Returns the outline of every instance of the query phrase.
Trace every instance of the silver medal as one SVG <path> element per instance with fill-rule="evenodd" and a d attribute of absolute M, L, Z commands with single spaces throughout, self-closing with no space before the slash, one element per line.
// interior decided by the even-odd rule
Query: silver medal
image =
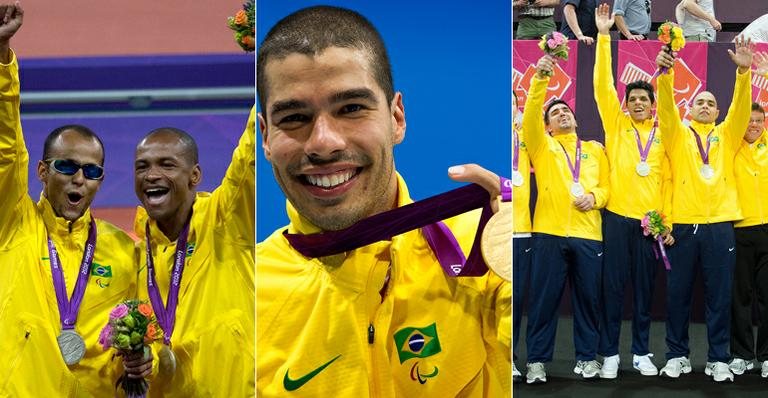
<path fill-rule="evenodd" d="M 163 345 L 161 349 L 158 354 L 159 366 L 159 372 L 165 376 L 163 377 L 170 378 L 175 374 L 176 370 L 176 359 L 174 353 L 168 345 Z"/>
<path fill-rule="evenodd" d="M 637 163 L 636 167 L 636 171 L 638 175 L 644 177 L 649 175 L 651 170 L 649 164 L 645 161 L 641 161 Z"/>
<path fill-rule="evenodd" d="M 701 174 L 703 178 L 708 179 L 706 180 L 713 178 L 715 173 L 713 168 L 709 165 L 708 164 L 704 164 L 700 169 L 700 174 Z"/>
<path fill-rule="evenodd" d="M 76 331 L 65 328 L 57 338 L 57 340 L 64 362 L 68 365 L 72 365 L 76 364 L 84 357 L 86 350 L 84 340 Z"/>
<path fill-rule="evenodd" d="M 514 186 L 518 186 L 518 187 L 523 185 L 524 181 L 523 175 L 518 171 L 514 169 L 512 176 L 512 183 Z"/>
<path fill-rule="evenodd" d="M 585 191 L 583 186 L 579 183 L 578 182 L 574 182 L 571 186 L 570 188 L 570 192 L 571 194 L 574 198 L 578 198 L 584 195 Z"/>

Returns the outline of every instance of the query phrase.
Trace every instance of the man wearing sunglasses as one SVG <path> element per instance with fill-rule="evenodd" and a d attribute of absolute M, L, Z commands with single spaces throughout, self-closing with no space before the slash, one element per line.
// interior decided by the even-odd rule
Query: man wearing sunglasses
<path fill-rule="evenodd" d="M 93 219 L 89 207 L 104 178 L 102 141 L 85 126 L 69 125 L 55 129 L 45 141 L 42 159 L 37 162 L 37 176 L 44 188 L 37 204 L 28 194 L 28 156 L 20 124 L 18 63 L 9 46 L 10 39 L 22 25 L 23 11 L 18 4 L 2 1 L 0 5 L 0 107 L 0 191 L 3 199 L 0 209 L 0 373 L 4 381 L 0 381 L 0 396 L 29 397 L 110 396 L 114 394 L 116 380 L 123 372 L 123 361 L 111 351 L 104 351 L 97 342 L 101 328 L 106 324 L 110 312 L 120 301 L 136 295 L 136 270 L 133 258 L 133 242 L 126 234 L 107 222 Z M 141 376 L 151 367 L 151 357 L 139 357 L 124 361 L 130 373 Z"/>

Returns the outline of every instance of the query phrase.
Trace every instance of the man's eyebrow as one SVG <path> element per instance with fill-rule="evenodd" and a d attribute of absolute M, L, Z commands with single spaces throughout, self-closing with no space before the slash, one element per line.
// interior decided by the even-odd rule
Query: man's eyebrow
<path fill-rule="evenodd" d="M 374 103 L 378 103 L 377 99 L 373 91 L 367 88 L 357 88 L 343 91 L 333 94 L 330 98 L 330 103 L 336 103 L 354 99 L 366 100 Z"/>
<path fill-rule="evenodd" d="M 305 102 L 296 100 L 286 100 L 284 101 L 278 101 L 273 104 L 270 108 L 270 114 L 274 114 L 280 112 L 288 110 L 293 110 L 303 108 L 307 106 Z"/>

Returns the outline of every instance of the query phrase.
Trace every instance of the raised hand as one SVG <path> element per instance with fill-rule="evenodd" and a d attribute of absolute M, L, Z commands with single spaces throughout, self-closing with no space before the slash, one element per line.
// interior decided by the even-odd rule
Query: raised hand
<path fill-rule="evenodd" d="M 542 78 L 552 76 L 554 68 L 556 61 L 552 56 L 548 55 L 544 55 L 544 56 L 540 58 L 538 62 L 536 67 L 537 71 L 537 77 Z"/>
<path fill-rule="evenodd" d="M 23 15 L 24 13 L 19 2 L 0 1 L 0 17 L 2 18 L 2 22 L 0 25 L 0 44 L 7 44 L 11 37 L 16 33 L 23 23 Z"/>
<path fill-rule="evenodd" d="M 744 73 L 751 67 L 753 60 L 754 46 L 749 38 L 745 39 L 741 35 L 734 40 L 735 48 L 735 52 L 729 49 L 728 53 L 733 62 L 737 65 L 740 73 Z"/>
<path fill-rule="evenodd" d="M 674 67 L 674 65 L 676 58 L 676 54 L 667 52 L 667 48 L 665 44 L 661 49 L 656 58 L 656 64 L 661 68 L 666 68 L 670 69 Z"/>
<path fill-rule="evenodd" d="M 610 7 L 607 3 L 603 3 L 598 6 L 595 10 L 595 20 L 598 31 L 601 34 L 609 34 L 609 32 L 614 23 L 614 18 L 611 12 Z"/>

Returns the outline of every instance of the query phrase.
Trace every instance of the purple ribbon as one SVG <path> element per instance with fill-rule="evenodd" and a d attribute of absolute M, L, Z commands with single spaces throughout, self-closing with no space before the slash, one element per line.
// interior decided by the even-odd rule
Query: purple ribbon
<path fill-rule="evenodd" d="M 176 246 L 170 288 L 168 293 L 167 306 L 163 306 L 163 301 L 155 277 L 155 270 L 151 248 L 150 239 L 150 231 L 149 222 L 146 223 L 146 237 L 147 275 L 148 293 L 157 318 L 158 323 L 163 330 L 164 334 L 164 343 L 169 346 L 175 323 L 175 316 L 178 303 L 178 296 L 186 258 L 186 250 L 189 227 L 189 221 L 187 221 L 179 235 Z"/>
<path fill-rule="evenodd" d="M 519 167 L 519 149 L 520 145 L 518 132 L 517 131 L 513 129 L 513 171 L 518 171 Z"/>
<path fill-rule="evenodd" d="M 702 160 L 705 165 L 709 165 L 709 159 L 708 159 L 711 141 L 710 143 L 710 137 L 714 130 L 713 128 L 708 134 L 707 137 L 707 145 L 705 150 L 699 136 L 693 128 L 689 126 L 689 129 L 692 131 L 697 143 L 698 149 Z"/>
<path fill-rule="evenodd" d="M 576 147 L 575 160 L 575 164 L 572 163 L 568 154 L 564 146 L 560 143 L 562 149 L 565 154 L 569 169 L 571 171 L 573 182 L 578 183 L 579 181 L 580 168 L 581 158 L 581 140 L 577 139 Z"/>
<path fill-rule="evenodd" d="M 90 274 L 90 270 L 93 260 L 95 251 L 97 230 L 93 218 L 91 218 L 89 226 L 88 235 L 80 267 L 73 292 L 72 297 L 68 299 L 67 294 L 66 284 L 57 251 L 53 242 L 49 236 L 47 240 L 51 270 L 62 329 L 67 330 L 75 329 L 74 328 Z"/>
<path fill-rule="evenodd" d="M 648 156 L 655 134 L 657 125 L 656 125 L 655 121 L 653 127 L 649 134 L 648 140 L 643 148 L 639 132 L 633 124 L 632 126 L 635 133 L 636 142 L 640 156 L 641 161 L 645 162 Z"/>
<path fill-rule="evenodd" d="M 663 241 L 661 236 L 659 236 L 656 240 L 658 244 L 658 249 L 654 246 L 654 251 L 655 257 L 658 261 L 660 254 L 663 261 L 666 270 L 671 270 L 671 266 L 668 257 L 664 248 L 664 246 Z"/>
<path fill-rule="evenodd" d="M 395 236 L 414 229 L 420 228 L 445 273 L 450 276 L 482 276 L 488 271 L 479 248 L 483 229 L 493 213 L 488 191 L 475 183 L 466 186 L 363 219 L 348 228 L 337 231 L 328 231 L 309 235 L 282 233 L 292 247 L 306 257 L 322 257 L 350 251 L 383 240 L 388 240 Z M 466 259 L 455 237 L 447 226 L 440 221 L 478 208 L 483 208 L 473 244 L 469 255 Z M 511 200 L 511 182 L 505 178 L 500 178 L 502 200 L 507 201 Z"/>

